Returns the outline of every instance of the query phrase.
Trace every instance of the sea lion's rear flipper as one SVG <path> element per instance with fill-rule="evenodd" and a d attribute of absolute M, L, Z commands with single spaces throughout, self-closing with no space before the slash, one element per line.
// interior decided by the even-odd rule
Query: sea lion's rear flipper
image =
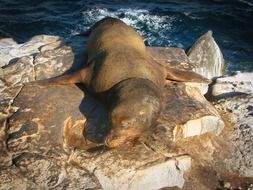
<path fill-rule="evenodd" d="M 180 69 L 170 68 L 165 68 L 166 75 L 166 79 L 171 80 L 183 82 L 199 82 L 210 83 L 210 80 L 192 71 L 178 70 Z"/>

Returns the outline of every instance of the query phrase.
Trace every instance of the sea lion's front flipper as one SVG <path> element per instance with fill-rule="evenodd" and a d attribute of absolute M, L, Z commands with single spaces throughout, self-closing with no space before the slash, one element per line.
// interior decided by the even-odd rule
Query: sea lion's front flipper
<path fill-rule="evenodd" d="M 178 70 L 180 69 L 170 68 L 165 68 L 166 78 L 166 79 L 171 80 L 183 82 L 199 82 L 210 83 L 210 80 L 192 71 Z"/>
<path fill-rule="evenodd" d="M 89 83 L 92 73 L 93 68 L 93 64 L 89 65 L 89 66 L 77 71 L 76 72 L 64 75 L 57 76 L 53 78 L 41 80 L 36 81 L 32 82 L 32 83 L 40 85 L 61 85 L 70 84 L 81 83 L 87 86 Z"/>

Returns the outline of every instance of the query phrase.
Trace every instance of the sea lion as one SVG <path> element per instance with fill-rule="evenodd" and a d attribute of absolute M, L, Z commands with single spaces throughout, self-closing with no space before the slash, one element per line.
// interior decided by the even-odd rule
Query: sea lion
<path fill-rule="evenodd" d="M 48 80 L 47 82 L 59 84 L 80 83 L 84 84 L 87 89 L 108 105 L 109 115 L 109 122 L 112 129 L 105 140 L 105 144 L 110 147 L 115 147 L 138 138 L 143 132 L 153 126 L 159 115 L 162 105 L 162 92 L 166 79 L 181 81 L 207 81 L 205 78 L 193 72 L 166 68 L 162 65 L 154 61 L 147 51 L 142 37 L 131 27 L 120 20 L 115 18 L 108 17 L 101 20 L 92 26 L 89 31 L 89 35 L 86 47 L 87 66 L 72 74 L 67 75 Z"/>

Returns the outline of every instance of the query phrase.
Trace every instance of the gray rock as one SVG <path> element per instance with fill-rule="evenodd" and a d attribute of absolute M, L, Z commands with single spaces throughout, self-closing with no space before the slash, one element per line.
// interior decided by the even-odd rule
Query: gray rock
<path fill-rule="evenodd" d="M 39 53 L 39 48 L 44 45 L 56 42 L 59 38 L 55 36 L 39 35 L 41 36 L 36 36 L 34 37 L 29 41 L 25 43 L 21 44 L 17 44 L 14 40 L 10 38 L 6 38 L 0 39 L 0 67 L 2 67 L 9 64 L 9 62 L 15 58 L 19 58 L 25 56 L 33 55 L 35 53 Z"/>
<path fill-rule="evenodd" d="M 230 137 L 231 141 L 236 148 L 232 148 L 232 157 L 225 160 L 227 166 L 239 171 L 240 175 L 249 177 L 253 177 L 253 82 L 253 73 L 242 73 L 238 72 L 235 76 L 231 76 L 223 77 L 218 79 L 212 88 L 212 94 L 217 101 L 215 105 L 217 109 L 222 111 L 227 114 L 228 121 L 231 125 L 233 132 Z"/>
<path fill-rule="evenodd" d="M 192 70 L 193 68 L 191 64 L 189 63 L 189 59 L 185 53 L 185 51 L 184 50 L 180 48 L 166 47 L 147 47 L 147 51 L 150 53 L 154 60 L 160 63 L 170 67 L 186 70 Z"/>
<path fill-rule="evenodd" d="M 237 72 L 237 74 L 233 76 L 227 76 L 219 78 L 216 81 L 212 86 L 211 89 L 211 93 L 210 95 L 214 98 L 219 99 L 224 98 L 241 95 L 246 94 L 252 94 L 253 92 L 253 73 L 243 73 Z"/>
<path fill-rule="evenodd" d="M 95 175 L 96 175 L 103 189 L 112 189 L 110 190 L 119 189 L 126 190 L 130 189 L 135 190 L 143 189 L 152 190 L 159 189 L 165 187 L 172 187 L 176 186 L 182 188 L 184 184 L 184 180 L 183 173 L 189 169 L 191 165 L 191 158 L 188 156 L 177 156 L 179 157 L 169 159 L 165 161 L 160 162 L 162 163 L 156 162 L 154 164 L 150 164 L 148 167 L 140 165 L 138 168 L 136 164 L 134 164 L 134 167 L 129 165 L 129 166 L 114 172 L 114 175 L 107 175 L 112 172 L 109 170 L 113 170 L 118 167 L 118 163 L 115 164 L 111 163 L 106 169 L 104 168 L 103 170 L 99 169 L 95 171 Z"/>
<path fill-rule="evenodd" d="M 195 66 L 193 70 L 196 72 L 209 79 L 211 79 L 215 77 L 222 76 L 224 73 L 224 61 L 222 53 L 220 49 L 212 36 L 212 31 L 208 31 L 208 32 L 201 36 L 192 46 L 187 53 L 189 59 L 192 63 Z"/>

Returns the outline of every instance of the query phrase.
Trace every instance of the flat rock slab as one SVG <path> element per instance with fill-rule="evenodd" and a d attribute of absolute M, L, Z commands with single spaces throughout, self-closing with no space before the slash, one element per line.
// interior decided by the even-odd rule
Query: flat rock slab
<path fill-rule="evenodd" d="M 79 109 L 79 105 L 84 97 L 84 93 L 75 85 L 65 86 L 57 86 L 41 87 L 30 85 L 26 85 L 22 90 L 22 91 L 16 99 L 13 105 L 20 108 L 13 116 L 9 121 L 9 123 L 11 126 L 8 132 L 11 137 L 16 138 L 21 135 L 23 139 L 30 138 L 29 134 L 34 133 L 38 140 L 37 144 L 39 148 L 42 145 L 46 145 L 45 148 L 50 145 L 55 147 L 63 145 L 62 131 L 64 122 L 68 117 L 72 116 L 74 120 L 83 119 L 83 116 Z M 10 138 L 9 143 L 9 149 L 16 149 L 20 149 L 23 145 L 19 142 L 14 146 L 14 142 Z M 30 146 L 28 142 L 25 142 L 26 146 Z M 18 148 L 16 146 L 22 146 Z M 27 136 L 23 135 L 26 134 Z"/>
<path fill-rule="evenodd" d="M 57 164 L 59 165 L 55 175 L 59 179 L 52 184 L 48 182 L 47 187 L 64 182 L 59 182 L 61 175 L 71 181 L 77 178 L 66 174 L 62 174 L 65 170 L 65 164 L 70 162 L 75 164 L 69 167 L 75 169 L 76 165 L 80 168 L 86 168 L 86 174 L 93 177 L 89 180 L 85 180 L 89 184 L 94 184 L 98 187 L 100 186 L 104 189 L 140 189 L 140 187 L 145 187 L 145 189 L 156 189 L 175 186 L 182 187 L 184 183 L 184 172 L 190 168 L 191 164 L 191 158 L 177 146 L 173 140 L 190 136 L 200 135 L 206 132 L 211 132 L 216 133 L 217 128 L 210 128 L 205 129 L 206 125 L 202 122 L 189 126 L 190 121 L 201 120 L 207 116 L 219 119 L 206 100 L 194 89 L 190 89 L 182 83 L 167 83 L 164 94 L 166 101 L 157 126 L 145 136 L 133 147 L 126 146 L 118 149 L 97 151 L 93 153 L 82 155 L 64 147 L 64 123 L 70 116 L 74 122 L 87 118 L 94 117 L 99 118 L 102 114 L 106 115 L 106 111 L 101 108 L 99 104 L 93 103 L 91 107 L 84 112 L 82 108 L 85 96 L 82 90 L 75 85 L 57 86 L 42 86 L 26 85 L 15 100 L 13 106 L 20 108 L 10 119 L 9 122 L 10 127 L 9 131 L 8 150 L 12 157 L 13 162 L 19 167 L 25 168 L 27 181 L 37 172 L 41 166 L 30 168 L 29 166 L 37 162 L 43 165 Z M 52 177 L 50 171 L 42 176 L 40 180 Z M 105 129 L 95 129 L 96 134 L 104 135 Z M 82 170 L 78 170 L 76 175 L 83 175 Z M 93 116 L 84 114 L 93 112 Z M 188 125 L 187 131 L 185 131 L 185 125 Z M 219 130 L 223 129 L 221 124 Z"/>
<path fill-rule="evenodd" d="M 15 168 L 2 170 L 1 177 L 10 171 L 18 174 L 6 177 L 6 181 L 0 182 L 3 189 L 23 187 L 27 189 L 35 188 L 46 189 L 53 188 L 60 189 L 65 188 L 69 189 L 90 188 L 100 189 L 100 186 L 95 177 L 84 169 L 67 164 L 69 156 L 64 148 L 63 130 L 64 122 L 70 115 L 75 120 L 79 120 L 84 118 L 79 107 L 85 94 L 76 85 L 43 87 L 30 85 L 26 85 L 13 103 L 20 108 L 9 121 L 10 127 L 8 131 L 8 153 Z M 10 184 L 9 181 L 14 182 Z"/>
<path fill-rule="evenodd" d="M 164 47 L 147 47 L 147 50 L 156 61 L 162 64 L 172 67 L 185 70 L 191 70 L 194 68 L 192 67 L 194 66 L 190 65 L 189 60 L 184 50 L 180 48 Z"/>
<path fill-rule="evenodd" d="M 140 143 L 133 147 L 125 147 L 118 150 L 102 150 L 102 152 L 97 152 L 82 156 L 78 155 L 71 150 L 64 147 L 64 122 L 69 116 L 75 121 L 84 119 L 81 106 L 85 98 L 83 91 L 74 85 L 41 87 L 32 85 L 26 85 L 16 99 L 13 105 L 20 108 L 9 120 L 10 129 L 9 130 L 8 151 L 11 156 L 13 163 L 25 173 L 26 184 L 28 188 L 33 187 L 32 182 L 34 178 L 38 186 L 48 188 L 59 185 L 61 188 L 63 185 L 70 186 L 69 182 L 80 178 L 84 175 L 93 177 L 86 179 L 87 185 L 101 187 L 104 189 L 138 189 L 143 186 L 149 189 L 156 189 L 164 187 L 175 186 L 183 187 L 184 182 L 183 173 L 190 168 L 191 162 L 191 158 L 182 152 L 174 146 L 168 138 L 165 143 L 166 137 L 161 137 L 161 141 L 157 142 L 150 149 L 147 141 L 147 146 Z M 90 110 L 84 113 L 95 112 L 95 117 L 100 117 L 103 112 L 99 106 L 94 103 L 95 107 L 90 107 Z M 154 149 L 158 148 L 159 144 L 168 150 L 171 150 L 163 153 L 155 152 Z M 76 170 L 75 176 L 69 175 L 67 170 Z M 51 168 L 41 176 L 37 175 L 41 171 L 45 171 L 47 167 Z M 69 162 L 74 163 L 74 166 L 64 166 Z M 53 181 L 49 181 L 52 177 L 57 178 Z M 47 184 L 39 184 L 45 180 Z M 97 131 L 103 133 L 103 128 Z M 155 138 L 160 139 L 159 134 Z M 85 170 L 81 170 L 77 168 L 85 168 Z M 89 120 L 90 115 L 86 116 Z M 61 176 L 64 180 L 61 181 Z"/>

